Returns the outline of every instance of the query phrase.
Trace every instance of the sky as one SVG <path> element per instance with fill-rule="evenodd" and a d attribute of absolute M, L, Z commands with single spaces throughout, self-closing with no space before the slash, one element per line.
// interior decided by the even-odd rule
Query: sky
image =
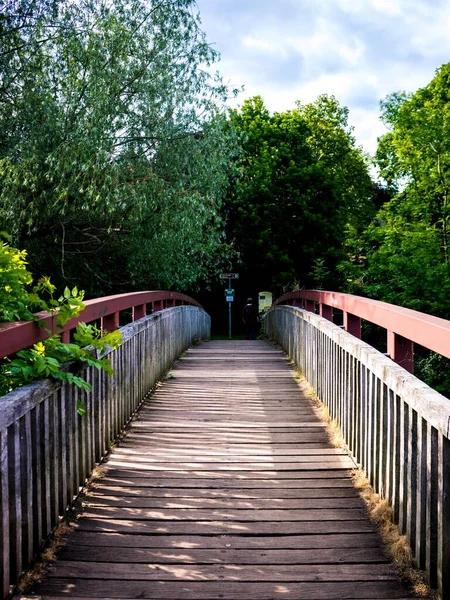
<path fill-rule="evenodd" d="M 230 105 L 240 106 L 246 98 L 261 94 L 270 112 L 279 112 L 295 108 L 295 102 L 310 103 L 323 93 L 336 96 L 340 104 L 349 107 L 349 123 L 353 126 L 356 142 L 372 155 L 376 151 L 377 137 L 387 131 L 380 120 L 379 102 L 392 92 L 401 91 L 413 92 L 429 83 L 441 65 L 450 61 L 450 0 L 196 0 L 208 42 L 222 55 L 217 67 L 226 83 L 233 87 L 244 86 L 244 90 Z"/>

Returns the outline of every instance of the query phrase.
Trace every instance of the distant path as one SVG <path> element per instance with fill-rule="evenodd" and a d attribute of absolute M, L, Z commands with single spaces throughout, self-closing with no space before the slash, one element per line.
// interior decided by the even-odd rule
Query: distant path
<path fill-rule="evenodd" d="M 210 342 L 189 350 L 144 408 L 124 442 L 115 449 L 107 465 L 107 475 L 96 484 L 89 504 L 46 580 L 34 590 L 43 599 L 70 598 L 137 599 L 301 599 L 395 599 L 411 597 L 399 583 L 393 569 L 382 554 L 379 540 L 348 474 L 353 465 L 349 458 L 329 445 L 323 423 L 319 422 L 308 399 L 301 392 L 284 353 L 264 341 Z"/>

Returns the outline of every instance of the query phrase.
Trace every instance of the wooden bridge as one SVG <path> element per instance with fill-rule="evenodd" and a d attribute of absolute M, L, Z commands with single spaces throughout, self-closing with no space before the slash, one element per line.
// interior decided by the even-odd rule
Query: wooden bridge
<path fill-rule="evenodd" d="M 166 381 L 147 402 L 125 438 L 106 463 L 106 473 L 87 499 L 87 506 L 47 580 L 34 589 L 44 599 L 73 597 L 104 598 L 233 599 L 306 598 L 392 598 L 409 597 L 380 549 L 380 544 L 349 474 L 355 463 L 328 443 L 324 424 L 319 421 L 309 400 L 303 395 L 283 353 L 265 342 L 210 342 L 189 351 Z"/>
<path fill-rule="evenodd" d="M 448 484 L 448 402 L 395 364 L 331 322 L 302 308 L 280 306 L 266 316 L 266 333 L 279 341 L 310 381 L 343 430 L 349 453 L 332 447 L 311 400 L 303 392 L 287 354 L 269 342 L 206 342 L 190 348 L 152 396 L 145 395 L 159 376 L 194 338 L 207 338 L 208 323 L 205 313 L 195 306 L 174 306 L 182 297 L 149 316 L 136 313 L 136 322 L 123 329 L 125 344 L 111 357 L 117 372 L 111 381 L 99 373 L 87 373 L 93 386 L 86 418 L 75 416 L 76 390 L 42 383 L 4 397 L 0 424 L 2 459 L 1 495 L 4 590 L 25 566 L 36 545 L 55 524 L 95 463 L 103 457 L 111 439 L 145 399 L 127 434 L 108 457 L 104 476 L 91 487 L 84 510 L 46 579 L 33 587 L 26 597 L 54 600 L 62 598 L 244 599 L 390 599 L 413 598 L 383 554 L 380 541 L 352 482 L 351 471 L 355 464 L 364 466 L 375 488 L 392 504 L 400 530 L 405 532 L 418 559 L 445 599 L 449 575 L 447 530 L 449 507 Z"/>

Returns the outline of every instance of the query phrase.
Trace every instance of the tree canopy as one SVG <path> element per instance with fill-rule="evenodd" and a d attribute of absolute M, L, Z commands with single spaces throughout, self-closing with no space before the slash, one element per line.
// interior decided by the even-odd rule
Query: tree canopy
<path fill-rule="evenodd" d="M 450 219 L 449 195 L 450 175 L 450 65 L 443 65 L 429 85 L 412 94 L 395 93 L 387 97 L 381 104 L 383 119 L 390 131 L 380 138 L 376 159 L 381 175 L 387 183 L 388 198 L 364 234 L 365 260 L 360 264 L 364 279 L 363 292 L 381 299 L 448 318 L 450 314 L 450 293 L 449 231 Z"/>
<path fill-rule="evenodd" d="M 82 280 L 91 295 L 139 287 L 187 287 L 210 275 L 227 256 L 220 213 L 221 198 L 227 185 L 227 168 L 234 142 L 233 136 L 224 133 L 223 103 L 228 92 L 218 76 L 211 76 L 207 68 L 217 60 L 217 54 L 206 42 L 194 0 L 79 0 L 23 0 L 6 4 L 0 18 L 0 222 L 11 233 L 15 244 L 28 250 L 32 269 L 39 274 L 51 272 L 57 284 Z"/>
<path fill-rule="evenodd" d="M 297 281 L 304 286 L 319 284 L 314 273 L 321 264 L 323 272 L 328 273 L 328 285 L 337 285 L 336 266 L 343 257 L 343 246 L 346 225 L 371 202 L 371 182 L 366 159 L 356 146 L 347 122 L 347 109 L 341 107 L 334 97 L 320 96 L 315 103 L 304 105 L 298 102 L 294 109 L 283 113 L 270 114 L 260 96 L 245 102 L 240 110 L 231 110 L 230 121 L 241 139 L 242 152 L 237 162 L 239 174 L 228 203 L 228 235 L 233 238 L 240 253 L 246 278 L 254 289 L 271 289 L 278 292 Z"/>

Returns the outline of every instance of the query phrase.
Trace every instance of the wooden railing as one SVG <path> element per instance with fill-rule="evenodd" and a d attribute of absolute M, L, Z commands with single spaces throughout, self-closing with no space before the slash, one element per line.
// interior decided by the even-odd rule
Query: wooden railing
<path fill-rule="evenodd" d="M 281 344 L 303 373 L 342 430 L 349 452 L 366 472 L 374 490 L 392 506 L 395 520 L 402 534 L 406 534 L 418 564 L 428 575 L 430 584 L 438 589 L 442 599 L 450 598 L 450 402 L 384 355 L 330 321 L 330 313 L 325 310 L 337 298 L 339 307 L 357 318 L 366 318 L 386 327 L 388 313 L 390 331 L 427 346 L 431 335 L 436 335 L 429 347 L 448 356 L 450 348 L 450 323 L 402 309 L 394 312 L 391 306 L 383 307 L 377 302 L 371 309 L 370 302 L 322 292 L 308 292 L 304 300 L 311 304 L 323 300 L 321 311 L 328 319 L 303 309 L 281 305 L 285 300 L 281 299 L 266 315 L 264 321 L 266 333 Z M 424 332 L 427 322 L 432 334 Z M 347 326 L 355 320 L 347 318 Z M 291 296 L 290 301 L 299 299 Z"/>
<path fill-rule="evenodd" d="M 313 290 L 303 290 L 286 294 L 275 301 L 274 305 L 291 305 L 300 307 L 312 312 L 316 312 L 328 320 L 333 321 L 334 308 L 343 312 L 343 328 L 356 337 L 361 338 L 361 320 L 365 320 L 386 329 L 387 335 L 387 353 L 390 358 L 412 373 L 414 368 L 414 344 L 418 344 L 450 359 L 450 322 L 446 320 L 423 313 L 391 304 L 357 296 L 336 292 Z"/>
<path fill-rule="evenodd" d="M 210 335 L 210 318 L 195 301 L 186 296 L 169 292 L 145 292 L 88 301 L 80 320 L 90 321 L 102 318 L 107 329 L 118 323 L 118 311 L 132 308 L 135 321 L 121 328 L 124 344 L 109 354 L 115 373 L 110 378 L 102 371 L 91 368 L 84 369 L 83 375 L 92 386 L 92 392 L 87 394 L 72 385 L 46 380 L 22 387 L 0 398 L 0 579 L 4 598 L 10 591 L 11 585 L 15 583 L 74 499 L 94 468 L 158 380 L 171 364 L 196 338 L 205 339 Z M 17 349 L 38 340 L 43 331 L 33 323 L 2 327 L 0 338 L 2 346 Z M 85 403 L 87 414 L 81 417 L 77 412 L 77 403 L 80 399 Z M 153 314 L 145 316 L 145 306 L 152 303 Z M 14 338 L 18 331 L 19 342 Z M 69 329 L 77 324 L 71 322 Z"/>

